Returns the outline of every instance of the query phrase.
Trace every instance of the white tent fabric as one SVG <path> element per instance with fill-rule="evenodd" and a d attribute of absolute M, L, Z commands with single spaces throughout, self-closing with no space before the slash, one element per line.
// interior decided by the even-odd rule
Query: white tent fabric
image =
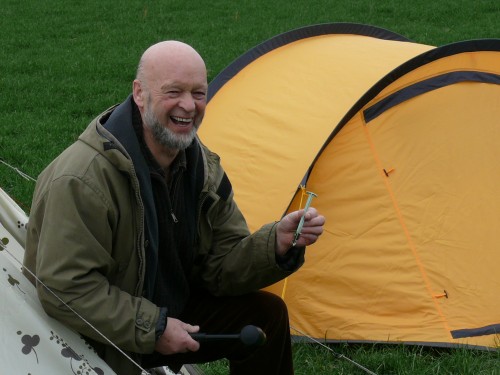
<path fill-rule="evenodd" d="M 65 375 L 70 374 L 93 375 L 110 375 L 115 374 L 103 360 L 99 358 L 90 345 L 86 343 L 82 337 L 47 315 L 44 311 L 37 297 L 35 288 L 24 276 L 21 271 L 26 230 L 27 216 L 4 191 L 0 189 L 0 347 L 0 373 L 9 375 L 20 374 Z"/>
<path fill-rule="evenodd" d="M 22 273 L 22 265 L 28 220 L 27 215 L 4 190 L 0 188 L 0 267 L 1 271 L 0 280 L 0 374 L 17 375 L 65 375 L 69 374 L 88 375 L 114 375 L 115 373 L 96 353 L 83 337 L 47 315 L 38 299 L 36 289 Z M 165 375 L 175 375 L 167 366 L 148 370 L 150 374 Z M 179 374 L 201 374 L 197 367 L 184 366 Z"/>
<path fill-rule="evenodd" d="M 25 245 L 27 224 L 28 218 L 26 214 L 4 190 L 0 188 L 0 223 L 4 226 L 8 233 L 14 237 L 19 246 L 13 246 L 13 251 L 20 251 L 16 253 L 16 259 L 22 260 L 23 249 Z"/>

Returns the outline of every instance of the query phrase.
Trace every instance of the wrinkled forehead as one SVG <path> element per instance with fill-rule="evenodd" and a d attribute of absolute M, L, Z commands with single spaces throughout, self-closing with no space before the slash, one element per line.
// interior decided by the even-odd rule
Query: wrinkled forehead
<path fill-rule="evenodd" d="M 175 82 L 184 82 L 199 85 L 206 85 L 207 81 L 205 63 L 199 54 L 190 46 L 180 43 L 170 43 L 164 42 L 152 47 L 145 52 L 141 61 L 143 78 L 147 80 L 150 85 L 161 86 Z"/>

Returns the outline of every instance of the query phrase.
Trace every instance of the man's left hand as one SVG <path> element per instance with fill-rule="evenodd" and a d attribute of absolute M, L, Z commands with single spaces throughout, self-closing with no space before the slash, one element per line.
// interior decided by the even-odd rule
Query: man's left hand
<path fill-rule="evenodd" d="M 277 246 L 276 253 L 281 256 L 285 255 L 292 246 L 296 230 L 298 226 L 304 211 L 303 209 L 289 213 L 283 217 L 281 221 L 277 224 L 276 235 Z M 310 207 L 307 211 L 301 233 L 297 241 L 296 246 L 307 246 L 316 242 L 319 237 L 323 232 L 323 227 L 325 223 L 325 217 L 319 214 L 315 208 Z"/>

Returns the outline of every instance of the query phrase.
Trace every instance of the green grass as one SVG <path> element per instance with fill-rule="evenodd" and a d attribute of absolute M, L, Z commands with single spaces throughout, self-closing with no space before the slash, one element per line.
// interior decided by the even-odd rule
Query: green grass
<path fill-rule="evenodd" d="M 486 352 L 467 349 L 441 349 L 418 346 L 392 345 L 352 345 L 345 344 L 331 345 L 326 348 L 317 344 L 294 343 L 292 347 L 294 355 L 295 375 L 363 375 L 368 373 L 351 362 L 353 361 L 364 368 L 379 375 L 500 375 L 500 352 Z M 225 359 L 217 362 L 200 365 L 206 375 L 223 375 L 228 373 L 228 363 Z"/>
<path fill-rule="evenodd" d="M 43 0 L 33 1 L 4 0 L 0 9 L 2 24 L 0 36 L 0 86 L 2 97 L 0 104 L 0 158 L 35 177 L 59 152 L 73 141 L 93 117 L 112 104 L 120 102 L 129 93 L 137 62 L 144 49 L 152 43 L 165 39 L 179 39 L 191 44 L 205 57 L 210 81 L 227 65 L 250 48 L 276 35 L 305 25 L 334 22 L 350 22 L 374 25 L 398 33 L 422 44 L 441 45 L 468 39 L 499 37 L 498 23 L 500 8 L 498 0 L 467 1 L 461 0 L 372 1 L 368 0 L 310 1 L 285 0 L 231 1 L 96 1 Z M 19 202 L 24 209 L 29 210 L 33 186 L 0 164 L 0 179 L 2 188 Z"/>
<path fill-rule="evenodd" d="M 412 0 L 349 0 L 327 1 L 268 0 L 244 1 L 199 0 L 175 1 L 132 0 L 126 1 L 82 0 L 3 0 L 0 9 L 1 20 L 0 48 L 0 159 L 35 177 L 57 155 L 77 137 L 94 116 L 113 104 L 120 102 L 129 94 L 138 59 L 146 47 L 155 42 L 166 39 L 178 39 L 191 44 L 205 57 L 210 81 L 228 64 L 252 47 L 278 34 L 306 25 L 336 22 L 351 22 L 373 25 L 393 31 L 417 42 L 436 46 L 469 39 L 499 37 L 500 4 L 499 0 Z M 418 347 L 333 345 L 332 348 L 379 374 L 500 374 L 499 354 L 465 350 L 431 350 Z M 293 344 L 296 374 L 363 374 L 361 370 L 318 345 Z M 0 186 L 28 212 L 34 185 L 0 163 Z M 208 374 L 227 374 L 226 362 L 222 361 L 204 368 Z"/>

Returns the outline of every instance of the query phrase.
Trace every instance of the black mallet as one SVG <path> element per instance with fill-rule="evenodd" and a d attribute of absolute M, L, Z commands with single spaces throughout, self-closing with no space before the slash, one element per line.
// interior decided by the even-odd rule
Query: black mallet
<path fill-rule="evenodd" d="M 240 334 L 217 334 L 195 333 L 190 333 L 190 336 L 195 340 L 201 342 L 219 341 L 230 340 L 238 340 L 242 343 L 247 346 L 259 346 L 263 345 L 266 341 L 266 336 L 264 332 L 258 327 L 251 325 L 247 325 L 242 329 Z"/>

